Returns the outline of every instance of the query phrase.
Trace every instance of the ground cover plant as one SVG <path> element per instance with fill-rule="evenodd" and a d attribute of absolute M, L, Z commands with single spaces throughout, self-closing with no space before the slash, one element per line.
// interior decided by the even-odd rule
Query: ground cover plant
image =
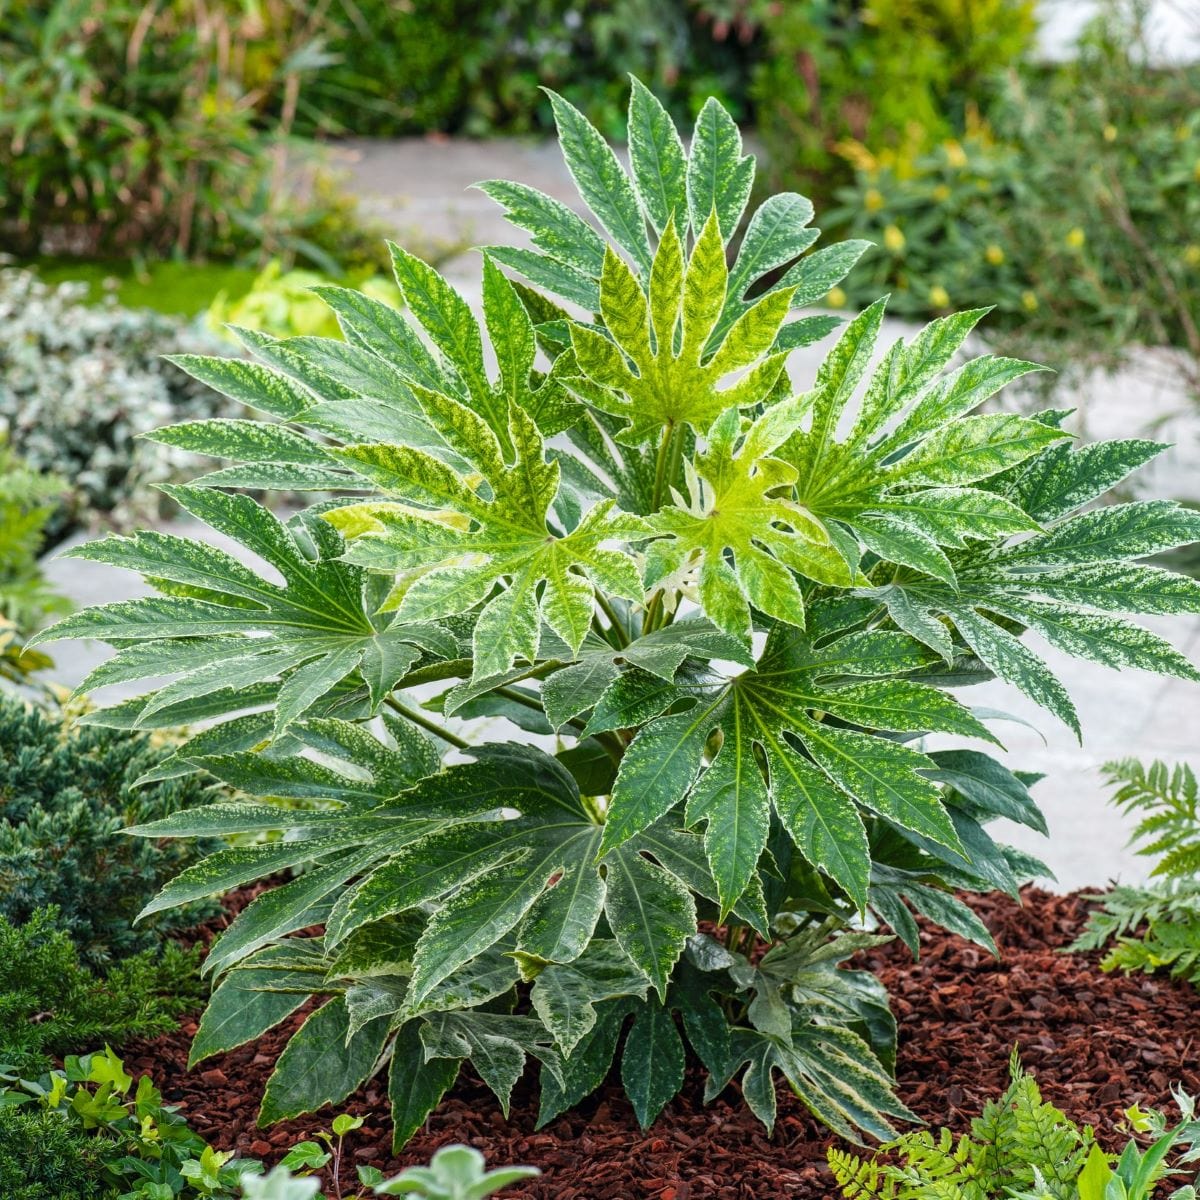
<path fill-rule="evenodd" d="M 170 943 L 161 948 L 145 950 L 99 971 L 86 967 L 68 934 L 59 927 L 55 909 L 40 909 L 19 926 L 0 916 L 0 1062 L 13 1072 L 35 1078 L 49 1067 L 51 1058 L 107 1042 L 118 1046 L 134 1038 L 153 1036 L 176 1027 L 181 1014 L 200 1008 L 205 992 L 198 973 L 198 955 Z"/>
<path fill-rule="evenodd" d="M 269 1173 L 261 1161 L 215 1150 L 191 1128 L 176 1106 L 168 1105 L 147 1074 L 135 1079 L 118 1055 L 107 1047 L 97 1053 L 67 1056 L 62 1066 L 34 1079 L 22 1079 L 0 1062 L 0 1178 L 6 1200 L 215 1200 L 366 1200 L 367 1196 L 408 1194 L 427 1200 L 479 1200 L 519 1180 L 540 1174 L 534 1167 L 512 1167 L 486 1171 L 483 1155 L 462 1145 L 439 1149 L 428 1166 L 414 1166 L 390 1180 L 374 1167 L 357 1168 L 361 1190 L 343 1191 L 336 1168 L 344 1136 L 364 1123 L 341 1114 L 325 1136 L 333 1155 L 311 1140 L 293 1147 Z M 334 1164 L 327 1191 L 322 1191 L 331 1160 Z"/>
<path fill-rule="evenodd" d="M 1125 1114 L 1134 1134 L 1149 1134 L 1153 1141 L 1144 1151 L 1132 1136 L 1119 1155 L 1105 1152 L 1090 1127 L 1080 1127 L 1043 1098 L 1034 1077 L 1024 1072 L 1014 1051 L 1010 1085 L 1000 1099 L 989 1101 L 979 1117 L 972 1119 L 970 1133 L 956 1138 L 945 1128 L 937 1135 L 925 1130 L 905 1134 L 868 1160 L 831 1147 L 828 1161 L 845 1200 L 1086 1200 L 1152 1200 L 1160 1181 L 1180 1173 L 1169 1156 L 1186 1165 L 1199 1157 L 1200 1128 L 1192 1096 L 1176 1091 L 1180 1119 L 1170 1127 L 1162 1113 L 1130 1107 Z M 1172 1200 L 1195 1200 L 1197 1190 L 1190 1183 L 1171 1191 Z"/>
<path fill-rule="evenodd" d="M 139 842 L 124 836 L 125 827 L 209 802 L 216 795 L 198 776 L 163 780 L 143 787 L 138 781 L 171 753 L 142 735 L 74 725 L 64 717 L 9 696 L 0 696 L 0 916 L 20 925 L 39 909 L 54 906 L 57 926 L 67 932 L 87 963 L 98 966 L 159 945 L 165 933 L 194 925 L 217 910 L 209 901 L 155 921 L 134 924 L 138 912 L 168 879 L 217 847 L 219 843 Z"/>
<path fill-rule="evenodd" d="M 1169 765 L 1157 761 L 1146 767 L 1134 759 L 1108 763 L 1104 772 L 1115 789 L 1112 802 L 1126 813 L 1140 815 L 1132 839 L 1139 854 L 1156 859 L 1148 886 L 1121 885 L 1087 898 L 1096 904 L 1072 951 L 1107 950 L 1102 969 L 1152 973 L 1160 970 L 1200 987 L 1200 801 L 1195 773 L 1188 764 Z"/>
<path fill-rule="evenodd" d="M 260 1036 L 317 996 L 323 999 L 282 1052 L 262 1102 L 264 1124 L 340 1101 L 387 1063 L 396 1144 L 407 1141 L 469 1061 L 505 1107 L 529 1056 L 539 1061 L 543 1123 L 601 1085 L 620 1046 L 623 1084 L 640 1122 L 649 1124 L 681 1087 L 688 1046 L 708 1071 L 710 1097 L 737 1078 L 749 1107 L 771 1128 L 779 1075 L 838 1134 L 889 1138 L 910 1114 L 892 1090 L 895 1025 L 878 981 L 841 963 L 880 940 L 859 919 L 875 918 L 917 949 L 916 912 L 991 949 L 989 932 L 953 891 L 1016 890 L 1038 863 L 992 840 L 986 826 L 1001 815 L 1044 829 L 1028 783 L 974 746 L 925 754 L 914 742 L 931 731 L 995 742 L 986 720 L 950 690 L 997 674 L 1079 732 L 1070 696 L 1020 635 L 1027 630 L 1076 655 L 1195 678 L 1196 670 L 1166 642 L 1112 613 L 1200 610 L 1200 584 L 1135 561 L 1200 536 L 1200 516 L 1167 502 L 1086 507 L 1162 448 L 1142 440 L 1073 447 L 1055 411 L 1030 417 L 974 410 L 1034 364 L 989 356 L 950 365 L 983 311 L 947 316 L 871 363 L 885 309 L 881 300 L 848 323 L 809 388 L 797 392 L 785 371 L 788 350 L 826 335 L 837 319 L 789 314 L 829 291 L 862 252 L 861 242 L 810 251 L 812 206 L 795 193 L 770 197 L 752 215 L 730 264 L 755 174 L 731 117 L 714 101 L 701 110 L 688 150 L 654 96 L 633 84 L 630 175 L 577 109 L 552 96 L 566 162 L 597 225 L 519 183 L 483 185 L 533 237 L 533 251 L 493 248 L 484 256 L 484 321 L 424 262 L 393 248 L 406 314 L 344 288 L 320 288 L 346 338 L 244 336 L 256 362 L 181 356 L 175 364 L 274 421 L 202 420 L 159 431 L 158 441 L 230 462 L 168 496 L 262 560 L 261 568 L 166 532 L 107 538 L 71 553 L 141 571 L 161 594 L 79 612 L 50 633 L 110 640 L 118 650 L 83 686 L 175 677 L 87 716 L 90 723 L 140 729 L 211 719 L 155 776 L 202 770 L 259 799 L 218 803 L 139 826 L 142 837 L 285 834 L 220 851 L 182 873 L 146 909 L 153 913 L 283 871 L 295 876 L 248 904 L 212 948 L 205 966 L 218 985 L 192 1046 L 195 1062 Z M 338 491 L 285 521 L 234 488 Z M 456 720 L 504 716 L 517 736 L 472 744 Z M 543 293 L 583 306 L 582 320 Z"/>

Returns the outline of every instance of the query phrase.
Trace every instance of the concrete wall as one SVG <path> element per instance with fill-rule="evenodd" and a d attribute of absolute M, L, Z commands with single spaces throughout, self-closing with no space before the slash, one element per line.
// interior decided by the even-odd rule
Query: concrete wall
<path fill-rule="evenodd" d="M 1149 40 L 1156 53 L 1157 61 L 1164 63 L 1194 62 L 1200 60 L 1200 0 L 1148 0 L 1150 11 Z M 1079 33 L 1102 6 L 1102 0 L 1041 0 L 1039 7 L 1040 30 L 1038 40 L 1038 54 L 1047 60 L 1056 61 L 1071 57 Z"/>

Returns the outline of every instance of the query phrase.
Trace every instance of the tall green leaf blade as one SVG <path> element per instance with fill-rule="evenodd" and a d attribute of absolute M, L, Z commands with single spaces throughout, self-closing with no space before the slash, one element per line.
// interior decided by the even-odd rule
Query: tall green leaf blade
<path fill-rule="evenodd" d="M 605 913 L 613 933 L 624 951 L 650 980 L 660 998 L 665 998 L 673 966 L 681 954 L 688 938 L 697 930 L 695 906 L 690 891 L 676 876 L 647 860 L 638 853 L 623 848 L 607 856 L 604 861 L 607 869 Z"/>
<path fill-rule="evenodd" d="M 643 218 L 632 185 L 613 152 L 599 133 L 575 106 L 556 93 L 547 89 L 554 115 L 564 160 L 582 196 L 605 228 L 623 249 L 629 252 L 641 271 L 649 272 L 651 255 Z"/>
<path fill-rule="evenodd" d="M 670 1011 L 660 1004 L 648 1000 L 635 1011 L 635 1017 L 627 1038 L 622 1060 L 622 1081 L 641 1127 L 648 1128 L 683 1085 L 685 1060 L 683 1044 Z"/>
<path fill-rule="evenodd" d="M 348 1041 L 350 1021 L 344 998 L 337 997 L 312 1014 L 285 1047 L 267 1084 L 260 1111 L 259 1126 L 273 1124 L 344 1100 L 368 1078 L 377 1064 L 387 1034 L 387 1021 L 382 1019 L 371 1022 Z"/>
<path fill-rule="evenodd" d="M 405 1022 L 397 1034 L 393 1048 L 388 1090 L 393 1126 L 393 1153 L 398 1153 L 425 1123 L 431 1113 L 457 1079 L 462 1060 L 454 1058 L 434 1058 L 427 1060 L 420 1036 L 420 1021 Z"/>
<path fill-rule="evenodd" d="M 688 158 L 686 186 L 689 213 L 693 230 L 701 230 L 712 212 L 716 214 L 722 236 L 729 240 L 737 228 L 752 188 L 755 170 L 753 156 L 743 156 L 741 135 L 731 115 L 711 96 L 705 103 L 696 119 Z"/>
<path fill-rule="evenodd" d="M 671 118 L 656 97 L 637 78 L 631 78 L 628 132 L 629 151 L 634 183 L 651 224 L 660 234 L 674 217 L 676 225 L 682 225 L 687 213 L 686 166 L 683 144 Z"/>

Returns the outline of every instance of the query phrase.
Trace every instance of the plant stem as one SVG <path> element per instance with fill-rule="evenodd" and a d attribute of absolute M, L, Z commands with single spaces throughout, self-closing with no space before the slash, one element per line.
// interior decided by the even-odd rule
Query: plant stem
<path fill-rule="evenodd" d="M 618 648 L 623 648 L 629 644 L 630 639 L 627 630 L 609 600 L 598 588 L 595 593 L 598 605 L 609 620 L 611 629 L 616 636 L 618 643 Z"/>
<path fill-rule="evenodd" d="M 642 632 L 643 636 L 652 632 L 659 626 L 663 608 L 663 592 L 660 588 L 653 595 L 647 608 L 645 617 L 643 621 Z"/>
<path fill-rule="evenodd" d="M 667 466 L 673 434 L 673 428 L 669 426 L 664 431 L 657 453 L 654 484 L 651 503 L 651 512 L 656 512 L 660 507 L 665 490 L 665 484 L 667 473 Z"/>
<path fill-rule="evenodd" d="M 386 703 L 396 712 L 415 724 L 459 749 L 469 748 L 470 743 L 432 720 L 419 711 L 404 704 L 389 695 L 386 699 Z"/>

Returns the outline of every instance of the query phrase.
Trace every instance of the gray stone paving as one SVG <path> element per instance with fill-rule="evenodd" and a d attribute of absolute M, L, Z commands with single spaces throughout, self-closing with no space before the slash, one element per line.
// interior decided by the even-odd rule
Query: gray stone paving
<path fill-rule="evenodd" d="M 1049 820 L 1051 841 L 1022 829 L 1011 830 L 1011 840 L 1047 860 L 1063 890 L 1143 877 L 1145 867 L 1126 850 L 1127 824 L 1106 802 L 1097 767 L 1111 758 L 1128 755 L 1200 762 L 1200 684 L 1129 671 L 1119 672 L 1072 660 L 1045 646 L 1039 648 L 1075 697 L 1084 728 L 1083 745 L 1013 689 L 995 681 L 960 693 L 969 704 L 1005 710 L 1037 727 L 1006 723 L 997 728 L 1006 748 L 1002 757 L 1012 766 L 1046 773 L 1035 792 Z M 477 245 L 514 237 L 493 203 L 469 184 L 493 177 L 517 178 L 578 207 L 578 200 L 554 146 L 524 142 L 410 142 L 348 146 L 338 154 L 365 208 L 387 223 L 401 240 L 417 229 L 426 241 L 464 240 Z M 1153 435 L 1177 443 L 1141 485 L 1141 495 L 1200 499 L 1200 423 L 1157 364 L 1144 363 L 1115 379 L 1094 379 L 1072 399 L 1079 411 L 1075 429 L 1085 437 Z M 95 563 L 59 559 L 46 566 L 51 581 L 80 605 L 140 595 L 144 590 L 129 573 Z M 73 687 L 108 650 L 95 643 L 73 642 L 50 647 L 57 660 L 56 680 Z M 1145 621 L 1195 661 L 1200 661 L 1200 618 Z M 443 268 L 472 304 L 478 306 L 478 255 L 464 252 Z M 793 356 L 792 371 L 797 383 L 807 386 L 825 347 L 812 347 Z M 174 530 L 202 537 L 246 557 L 243 551 L 194 523 L 178 522 Z M 892 322 L 891 336 L 905 335 L 912 328 Z"/>

